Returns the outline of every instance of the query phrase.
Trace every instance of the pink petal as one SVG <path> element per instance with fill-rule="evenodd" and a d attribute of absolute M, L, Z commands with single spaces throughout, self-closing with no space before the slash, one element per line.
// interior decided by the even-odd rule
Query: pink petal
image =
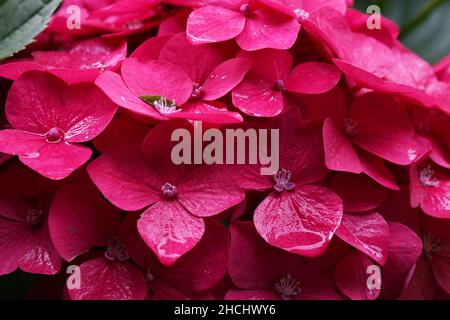
<path fill-rule="evenodd" d="M 159 36 L 150 38 L 141 44 L 130 56 L 130 58 L 134 58 L 144 63 L 153 60 L 158 60 L 160 55 L 161 51 L 167 43 L 172 37 L 170 34 L 165 36 Z"/>
<path fill-rule="evenodd" d="M 217 48 L 210 44 L 196 45 L 191 44 L 187 39 L 185 32 L 172 37 L 162 49 L 159 56 L 159 60 L 167 61 L 183 69 L 192 81 L 193 82 L 201 85 L 205 82 L 212 71 L 215 68 L 224 61 L 223 55 L 221 53 Z"/>
<path fill-rule="evenodd" d="M 325 188 L 317 186 L 297 186 L 296 191 L 291 193 L 286 191 L 279 195 L 274 193 L 267 197 L 258 207 L 255 212 L 254 218 L 254 222 L 258 232 L 266 241 L 272 245 L 293 253 L 310 257 L 318 256 L 324 252 L 334 234 L 341 222 L 342 216 L 342 203 L 338 196 L 331 191 Z"/>
<path fill-rule="evenodd" d="M 146 297 L 147 290 L 144 273 L 128 262 L 112 262 L 102 257 L 84 263 L 80 265 L 81 285 L 80 289 L 69 289 L 69 295 L 72 300 L 142 300 Z"/>
<path fill-rule="evenodd" d="M 38 151 L 47 143 L 45 137 L 41 135 L 33 134 L 26 132 L 17 130 L 7 129 L 0 131 L 0 152 L 1 152 L 13 155 L 25 155 L 34 153 Z"/>
<path fill-rule="evenodd" d="M 134 211 L 142 209 L 152 204 L 161 199 L 161 187 L 163 183 L 159 181 L 158 175 L 147 165 L 139 148 L 135 146 L 122 146 L 104 154 L 88 165 L 88 173 L 95 184 L 106 198 L 112 203 L 123 210 Z"/>
<path fill-rule="evenodd" d="M 294 18 L 281 14 L 277 14 L 272 10 L 261 9 L 253 12 L 246 20 L 245 26 L 242 32 L 237 38 L 237 42 L 241 48 L 247 51 L 253 51 L 267 48 L 280 49 L 286 50 L 291 48 L 295 42 L 300 29 L 300 26 Z"/>
<path fill-rule="evenodd" d="M 370 93 L 358 98 L 352 106 L 350 113 L 350 117 L 356 124 L 356 132 L 353 138 L 354 143 L 358 145 L 362 148 L 382 158 L 397 164 L 404 165 L 410 164 L 416 159 L 418 146 L 414 138 L 414 132 L 405 108 L 397 103 L 396 100 L 377 94 L 370 94 Z"/>
<path fill-rule="evenodd" d="M 450 175 L 447 170 L 439 167 L 430 161 L 428 160 L 420 164 L 413 164 L 411 168 L 410 190 L 411 194 L 411 206 L 416 207 L 421 206 L 422 210 L 427 214 L 433 217 L 440 218 L 450 218 Z"/>
<path fill-rule="evenodd" d="M 293 92 L 307 94 L 319 94 L 327 92 L 333 89 L 338 83 L 341 77 L 341 73 L 337 68 L 330 64 L 314 62 L 308 62 L 299 65 L 292 70 L 285 82 L 286 90 Z"/>
<path fill-rule="evenodd" d="M 389 234 L 389 228 L 387 223 L 383 217 L 379 214 L 374 212 L 361 216 L 348 214 L 344 214 L 341 225 L 336 232 L 337 236 L 374 260 L 382 266 L 386 263 L 388 256 Z"/>
<path fill-rule="evenodd" d="M 348 297 L 353 300 L 376 300 L 381 291 L 375 288 L 370 290 L 368 286 L 368 279 L 370 275 L 367 272 L 368 268 L 374 264 L 364 255 L 358 252 L 351 252 L 342 259 L 335 269 L 335 281 L 339 289 Z"/>
<path fill-rule="evenodd" d="M 216 215 L 240 203 L 244 198 L 244 193 L 229 174 L 223 168 L 211 166 L 204 166 L 192 172 L 181 181 L 178 186 L 179 193 L 178 198 L 179 203 L 186 209 L 194 215 L 198 217 L 207 217 Z"/>
<path fill-rule="evenodd" d="M 65 132 L 67 141 L 80 142 L 88 141 L 100 133 L 109 123 L 116 110 L 116 106 L 97 88 L 92 84 L 87 83 L 68 86 L 60 79 L 47 73 L 35 71 L 25 74 L 14 82 L 9 94 L 6 107 L 6 112 L 8 120 L 15 129 L 27 131 L 33 133 L 46 134 L 51 128 L 58 128 Z"/>
<path fill-rule="evenodd" d="M 116 105 L 108 99 L 106 95 L 94 85 L 84 83 L 71 86 L 64 94 L 63 98 L 65 102 L 65 106 L 70 112 L 65 111 L 60 117 L 68 124 L 65 126 L 69 129 L 65 133 L 65 139 L 69 142 L 83 142 L 90 141 L 102 132 L 110 123 L 117 109 Z"/>
<path fill-rule="evenodd" d="M 202 43 L 220 42 L 232 39 L 239 35 L 243 31 L 246 24 L 246 18 L 239 12 L 216 6 L 207 6 L 194 10 L 188 18 L 187 27 L 187 36 L 190 41 L 195 44 Z"/>
<path fill-rule="evenodd" d="M 236 112 L 228 111 L 225 104 L 217 101 L 212 101 L 210 102 L 198 100 L 191 100 L 184 104 L 179 112 L 172 113 L 166 116 L 172 119 L 186 119 L 194 121 L 200 121 L 211 124 L 230 124 L 239 123 L 243 122 L 243 118 L 240 114 Z"/>
<path fill-rule="evenodd" d="M 243 112 L 251 116 L 266 117 L 273 117 L 279 115 L 282 111 L 284 107 L 284 98 L 281 92 L 273 90 L 273 84 L 261 81 L 245 80 L 234 89 L 232 94 L 234 107 L 235 106 Z"/>
<path fill-rule="evenodd" d="M 395 179 L 383 161 L 379 158 L 362 150 L 359 150 L 359 158 L 361 161 L 363 172 L 381 185 L 392 190 L 399 190 L 399 187 Z"/>
<path fill-rule="evenodd" d="M 127 87 L 120 76 L 115 73 L 108 71 L 98 77 L 95 83 L 112 101 L 122 107 L 140 115 L 150 117 L 159 120 L 166 120 L 167 118 L 163 116 L 152 107 L 141 100 L 133 93 Z"/>
<path fill-rule="evenodd" d="M 433 300 L 435 297 L 434 278 L 431 271 L 431 267 L 425 257 L 421 257 L 417 262 L 414 268 L 410 271 L 409 278 L 406 285 L 403 289 L 400 300 Z"/>
<path fill-rule="evenodd" d="M 250 79 L 256 80 L 257 79 L 262 79 L 272 84 L 273 84 L 278 80 L 285 80 L 285 79 L 293 67 L 293 57 L 290 51 L 270 49 L 265 49 L 252 52 L 241 53 L 239 56 L 244 57 L 251 58 L 253 62 L 249 75 Z"/>
<path fill-rule="evenodd" d="M 122 64 L 122 74 L 124 82 L 134 95 L 138 97 L 146 95 L 159 95 L 176 102 L 178 105 L 182 105 L 190 98 L 192 91 L 192 82 L 183 69 L 168 62 L 152 60 L 144 63 L 134 58 L 129 58 Z"/>
<path fill-rule="evenodd" d="M 14 80 L 18 79 L 21 75 L 29 71 L 36 70 L 40 71 L 44 71 L 47 69 L 46 68 L 38 64 L 33 62 L 24 61 L 22 62 L 13 62 L 0 65 L 0 77 L 2 77 L 10 80 Z"/>
<path fill-rule="evenodd" d="M 35 171 L 48 178 L 54 180 L 61 180 L 66 178 L 90 159 L 92 152 L 88 147 L 70 144 L 63 142 L 55 144 L 48 143 L 35 153 L 19 156 L 20 161 Z"/>
<path fill-rule="evenodd" d="M 331 189 L 339 195 L 343 202 L 345 212 L 366 212 L 375 209 L 383 202 L 387 195 L 386 189 L 383 188 L 365 175 L 359 175 L 340 173 L 334 176 L 331 182 Z"/>
<path fill-rule="evenodd" d="M 61 262 L 61 258 L 56 251 L 51 242 L 47 224 L 43 225 L 39 230 L 33 231 L 23 222 L 12 221 L 0 218 L 0 256 L 2 263 L 0 266 L 0 275 L 8 274 L 19 268 L 26 272 L 51 275 L 56 274 L 59 270 Z"/>
<path fill-rule="evenodd" d="M 326 119 L 324 123 L 323 133 L 326 165 L 330 170 L 350 172 L 358 174 L 362 172 L 362 166 L 359 158 L 349 138 L 335 127 L 331 119 Z"/>
<path fill-rule="evenodd" d="M 204 236 L 196 246 L 188 253 L 180 258 L 172 266 L 161 268 L 156 277 L 176 288 L 183 291 L 193 292 L 202 292 L 208 290 L 219 282 L 224 276 L 227 270 L 230 236 L 228 230 L 222 225 L 217 222 L 211 221 L 206 224 L 206 230 Z M 185 277 L 187 273 L 190 277 Z"/>
<path fill-rule="evenodd" d="M 214 69 L 209 76 L 201 88 L 204 93 L 203 100 L 215 100 L 221 98 L 237 86 L 241 82 L 251 66 L 251 62 L 249 59 L 239 58 L 231 59 L 223 63 Z"/>
<path fill-rule="evenodd" d="M 390 300 L 399 297 L 408 273 L 418 260 L 422 252 L 422 241 L 416 234 L 407 227 L 399 223 L 391 222 L 389 225 L 390 238 L 389 245 L 389 257 L 387 263 L 383 268 L 382 272 L 383 276 L 383 295 Z M 404 279 L 404 281 L 399 281 L 399 279 Z"/>
<path fill-rule="evenodd" d="M 104 201 L 98 193 L 93 187 L 85 185 L 78 185 L 63 187 L 56 192 L 51 208 L 49 218 L 49 223 L 52 240 L 61 256 L 67 261 L 71 261 L 78 256 L 94 247 L 106 247 L 108 243 L 108 239 L 113 237 L 116 234 L 121 218 L 120 212 Z"/>
<path fill-rule="evenodd" d="M 203 235 L 205 230 L 205 226 L 203 219 L 194 217 L 176 201 L 162 201 L 155 204 L 145 211 L 138 223 L 138 229 L 141 236 L 163 264 L 169 266 L 173 264 L 185 254 L 191 250 L 199 242 Z"/>
<path fill-rule="evenodd" d="M 22 249 L 22 256 L 18 261 L 18 266 L 22 271 L 32 273 L 54 275 L 59 272 L 61 264 L 61 258 L 50 239 L 49 228 L 46 222 L 40 231 L 30 233 Z"/>

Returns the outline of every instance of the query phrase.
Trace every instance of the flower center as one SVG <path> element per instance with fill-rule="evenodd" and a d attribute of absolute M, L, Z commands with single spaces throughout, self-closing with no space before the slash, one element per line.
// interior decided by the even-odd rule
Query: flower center
<path fill-rule="evenodd" d="M 177 188 L 169 183 L 165 183 L 161 188 L 162 193 L 164 197 L 169 198 L 175 198 L 177 195 Z"/>
<path fill-rule="evenodd" d="M 273 177 L 276 183 L 274 186 L 274 190 L 278 192 L 280 192 L 285 191 L 283 190 L 289 191 L 293 190 L 295 188 L 295 184 L 292 182 L 290 180 L 292 176 L 292 172 L 290 170 L 282 169 L 277 173 Z"/>
<path fill-rule="evenodd" d="M 428 166 L 421 170 L 419 176 L 421 182 L 424 186 L 433 187 L 439 187 L 440 183 L 436 178 L 433 170 L 429 164 Z"/>
<path fill-rule="evenodd" d="M 296 296 L 301 292 L 300 283 L 289 274 L 285 277 L 281 278 L 279 282 L 275 284 L 275 290 L 282 295 L 282 299 L 285 300 L 290 300 L 291 296 Z"/>
<path fill-rule="evenodd" d="M 248 4 L 244 4 L 240 7 L 240 11 L 244 16 L 248 16 L 250 12 L 250 8 Z"/>
<path fill-rule="evenodd" d="M 357 132 L 357 123 L 352 120 L 353 119 L 348 118 L 346 119 L 344 119 L 344 124 L 345 130 L 347 135 L 352 136 L 354 136 Z"/>
<path fill-rule="evenodd" d="M 26 224 L 31 227 L 35 227 L 37 226 L 41 223 L 41 219 L 43 215 L 43 211 L 41 210 L 39 210 L 31 209 L 27 211 L 26 218 Z"/>
<path fill-rule="evenodd" d="M 276 80 L 275 85 L 274 83 L 273 89 L 276 91 L 283 91 L 285 89 L 284 85 L 284 81 L 282 80 Z"/>
<path fill-rule="evenodd" d="M 200 98 L 200 97 L 202 93 L 201 89 L 202 89 L 201 85 L 197 83 L 193 83 L 193 90 L 191 96 L 193 98 Z"/>
<path fill-rule="evenodd" d="M 52 143 L 58 143 L 62 141 L 65 135 L 65 133 L 60 129 L 55 127 L 51 129 L 45 134 L 47 142 Z"/>
<path fill-rule="evenodd" d="M 310 17 L 310 13 L 302 9 L 298 8 L 294 10 L 295 15 L 296 13 L 297 19 L 300 23 L 301 22 L 304 20 L 309 18 Z"/>
<path fill-rule="evenodd" d="M 434 234 L 430 232 L 426 233 L 423 239 L 423 250 L 425 255 L 428 259 L 432 259 L 432 255 L 437 252 L 439 251 L 440 247 L 439 248 L 440 243 L 440 239 Z"/>
<path fill-rule="evenodd" d="M 161 97 L 159 100 L 155 101 L 153 105 L 154 105 L 155 109 L 162 114 L 169 114 L 174 113 L 179 111 L 177 108 L 176 102 L 175 101 L 171 101 L 165 98 L 166 97 Z"/>
<path fill-rule="evenodd" d="M 105 256 L 108 260 L 113 261 L 117 260 L 120 261 L 125 261 L 129 259 L 129 256 L 125 250 L 125 246 L 117 237 L 113 237 L 108 240 L 108 247 L 105 252 Z"/>

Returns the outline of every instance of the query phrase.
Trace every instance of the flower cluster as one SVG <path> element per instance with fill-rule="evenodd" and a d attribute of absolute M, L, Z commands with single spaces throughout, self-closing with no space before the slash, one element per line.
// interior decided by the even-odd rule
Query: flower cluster
<path fill-rule="evenodd" d="M 398 42 L 399 29 L 393 22 L 381 16 L 381 28 L 367 28 L 367 16 L 351 8 L 352 0 L 95 0 L 65 0 L 46 30 L 26 52 L 0 64 L 0 102 L 0 226 L 0 276 L 17 270 L 44 275 L 30 290 L 29 297 L 56 296 L 63 299 L 425 299 L 450 298 L 450 58 L 433 67 Z M 197 122 L 219 131 L 254 128 L 279 130 L 279 169 L 270 176 L 260 175 L 261 164 L 175 164 L 171 157 L 175 143 L 170 135 L 180 127 L 192 133 Z M 80 26 L 68 29 L 70 6 L 79 8 Z"/>

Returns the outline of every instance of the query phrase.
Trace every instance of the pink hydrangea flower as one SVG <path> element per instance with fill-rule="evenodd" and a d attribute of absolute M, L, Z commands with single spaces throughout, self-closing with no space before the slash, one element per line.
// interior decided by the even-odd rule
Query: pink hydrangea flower
<path fill-rule="evenodd" d="M 286 104 L 286 96 L 289 92 L 303 94 L 319 94 L 327 92 L 334 88 L 341 78 L 341 73 L 333 65 L 319 62 L 308 62 L 297 65 L 293 69 L 293 56 L 287 51 L 267 49 L 249 54 L 242 54 L 243 57 L 250 57 L 253 61 L 251 70 L 244 81 L 241 82 L 233 91 L 233 104 L 243 112 L 251 116 L 268 117 L 276 116 L 282 112 Z"/>
<path fill-rule="evenodd" d="M 296 41 L 300 26 L 296 20 L 290 12 L 289 8 L 283 4 L 275 1 L 249 0 L 225 0 L 227 1 L 205 0 L 203 6 L 193 11 L 189 17 L 187 25 L 187 31 L 188 38 L 191 42 L 196 44 L 218 42 L 224 41 L 236 38 L 237 42 L 242 49 L 249 51 L 259 50 L 264 48 L 283 49 L 290 49 Z"/>
<path fill-rule="evenodd" d="M 10 90 L 6 104 L 6 116 L 13 129 L 0 130 L 0 152 L 19 156 L 21 162 L 46 177 L 57 180 L 64 179 L 90 159 L 92 152 L 88 147 L 79 144 L 90 140 L 104 130 L 111 120 L 117 108 L 101 91 L 92 84 L 84 83 L 70 86 L 60 79 L 48 73 L 36 71 L 26 73 L 14 82 Z"/>
<path fill-rule="evenodd" d="M 150 39 L 152 46 L 145 43 L 133 55 L 122 64 L 122 77 L 112 72 L 106 72 L 97 79 L 96 84 L 117 104 L 138 114 L 161 120 L 175 118 L 204 121 L 210 123 L 231 123 L 242 122 L 242 117 L 237 113 L 228 111 L 225 105 L 215 100 L 224 96 L 236 86 L 243 78 L 250 67 L 250 63 L 247 59 L 237 58 L 225 61 L 219 50 L 209 45 L 195 46 L 188 43 L 184 34 L 180 34 L 165 43 L 166 38 L 159 38 L 161 51 L 158 55 L 159 60 L 148 60 L 148 55 L 152 56 L 157 54 L 153 45 L 156 40 Z"/>
<path fill-rule="evenodd" d="M 127 45 L 126 41 L 120 40 L 109 40 L 97 38 L 76 42 L 63 50 L 51 51 L 35 51 L 31 53 L 33 58 L 21 61 L 7 63 L 0 66 L 0 76 L 12 80 L 16 80 L 23 74 L 28 71 L 34 70 L 41 71 L 47 71 L 52 74 L 61 78 L 67 83 L 72 84 L 83 82 L 94 82 L 98 76 L 106 70 L 115 70 L 122 62 L 125 58 L 127 53 Z"/>
<path fill-rule="evenodd" d="M 370 170 L 371 165 L 365 154 L 369 153 L 399 165 L 408 165 L 421 157 L 421 150 L 415 139 L 415 134 L 406 109 L 394 99 L 374 93 L 369 93 L 356 98 L 348 110 L 335 110 L 333 115 L 325 121 L 323 131 L 325 154 L 325 160 L 328 168 L 332 170 L 359 173 L 364 172 L 381 184 L 390 188 L 398 188 L 382 162 L 378 162 L 378 169 L 374 175 Z"/>
<path fill-rule="evenodd" d="M 271 245 L 299 255 L 312 257 L 321 255 L 325 250 L 341 222 L 343 211 L 342 201 L 331 189 L 312 184 L 322 179 L 328 174 L 323 162 L 323 153 L 320 133 L 317 126 L 301 128 L 295 126 L 297 118 L 290 116 L 284 116 L 281 120 L 277 120 L 275 127 L 280 128 L 280 156 L 279 171 L 272 176 L 261 176 L 259 166 L 243 165 L 234 165 L 230 171 L 242 187 L 246 190 L 262 190 L 271 192 L 256 208 L 253 219 L 258 233 Z M 294 163 L 291 159 L 297 159 Z"/>
<path fill-rule="evenodd" d="M 16 164 L 10 166 L 0 174 L 1 183 L 0 189 L 0 275 L 9 274 L 18 268 L 26 272 L 40 274 L 53 275 L 59 272 L 61 262 L 61 258 L 54 246 L 50 237 L 47 219 L 52 198 L 52 187 L 45 183 L 44 179 L 23 167 Z"/>
<path fill-rule="evenodd" d="M 104 154 L 89 165 L 88 170 L 93 181 L 107 199 L 122 210 L 133 211 L 146 209 L 138 223 L 138 230 L 144 240 L 164 265 L 171 265 L 192 249 L 201 239 L 205 231 L 205 224 L 203 218 L 214 216 L 243 201 L 244 194 L 232 178 L 221 168 L 214 166 L 175 166 L 171 160 L 170 136 L 174 129 L 186 126 L 176 123 L 159 125 L 150 131 L 143 144 L 143 149 L 135 146 L 122 146 Z"/>
<path fill-rule="evenodd" d="M 64 187 L 58 191 L 52 204 L 49 218 L 50 232 L 56 248 L 63 258 L 69 262 L 94 248 L 102 248 L 80 264 L 80 288 L 69 288 L 68 292 L 71 299 L 76 300 L 113 300 L 144 299 L 146 294 L 145 274 L 132 261 L 120 237 L 121 221 L 121 215 L 119 211 L 104 201 L 93 187 L 88 185 L 72 185 Z"/>
<path fill-rule="evenodd" d="M 228 291 L 225 299 L 236 300 L 335 300 L 341 299 L 331 278 L 309 267 L 300 257 L 283 251 L 270 246 L 261 239 L 251 222 L 236 222 L 231 225 L 231 238 L 229 272 L 232 280 L 237 288 Z"/>
<path fill-rule="evenodd" d="M 192 299 L 203 300 L 212 298 L 209 290 L 222 279 L 227 271 L 229 239 L 229 233 L 226 228 L 213 220 L 207 220 L 205 223 L 205 234 L 196 246 L 188 253 L 176 261 L 173 265 L 169 267 L 162 265 L 139 235 L 137 228 L 137 216 L 128 215 L 124 223 L 128 226 L 123 230 L 128 230 L 124 236 L 124 242 L 128 249 L 130 255 L 146 273 L 146 277 L 148 289 L 147 299 L 154 300 L 179 300 Z"/>

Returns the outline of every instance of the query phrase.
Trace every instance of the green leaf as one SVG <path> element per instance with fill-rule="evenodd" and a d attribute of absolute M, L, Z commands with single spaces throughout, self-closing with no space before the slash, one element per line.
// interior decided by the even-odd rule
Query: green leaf
<path fill-rule="evenodd" d="M 58 7 L 62 0 L 0 0 L 0 60 L 9 57 L 22 50 L 29 44 L 32 43 L 34 38 L 45 29 L 50 18 L 53 13 Z"/>
<path fill-rule="evenodd" d="M 356 8 L 366 13 L 367 7 L 372 4 L 379 5 L 381 9 L 382 14 L 394 21 L 400 26 L 402 32 L 400 39 L 407 47 L 431 63 L 435 63 L 450 53 L 450 38 L 448 35 L 450 32 L 450 0 L 377 0 L 356 0 Z"/>

